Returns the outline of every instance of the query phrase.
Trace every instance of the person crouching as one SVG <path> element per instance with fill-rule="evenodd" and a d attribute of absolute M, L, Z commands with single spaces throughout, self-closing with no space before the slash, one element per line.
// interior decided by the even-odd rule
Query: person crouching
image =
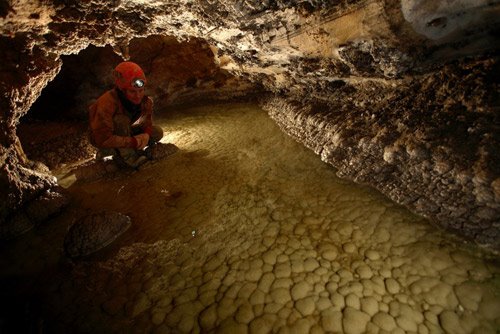
<path fill-rule="evenodd" d="M 152 117 L 153 111 L 153 100 L 145 94 L 145 88 L 147 81 L 144 73 L 140 66 L 133 62 L 127 61 L 117 65 L 113 72 L 115 87 L 101 95 L 89 108 L 89 119 L 91 132 L 90 137 L 90 143 L 98 149 L 96 156 L 97 159 L 112 155 L 119 165 L 136 168 L 148 160 L 144 153 L 144 149 L 160 141 L 163 136 L 163 131 L 161 127 L 153 125 Z"/>

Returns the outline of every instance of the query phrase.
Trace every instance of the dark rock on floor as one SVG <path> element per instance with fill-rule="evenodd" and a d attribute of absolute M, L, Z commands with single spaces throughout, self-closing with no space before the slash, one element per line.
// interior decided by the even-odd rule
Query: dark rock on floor
<path fill-rule="evenodd" d="M 95 212 L 78 219 L 75 223 L 70 226 L 64 240 L 64 250 L 66 255 L 71 258 L 76 258 L 86 256 L 96 252 L 107 246 L 113 242 L 131 226 L 131 220 L 128 216 L 115 212 L 104 212 Z"/>

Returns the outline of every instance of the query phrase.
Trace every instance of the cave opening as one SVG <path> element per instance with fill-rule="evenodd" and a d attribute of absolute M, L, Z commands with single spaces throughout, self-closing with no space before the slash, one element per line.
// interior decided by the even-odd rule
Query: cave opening
<path fill-rule="evenodd" d="M 110 46 L 102 47 L 97 47 L 92 45 L 75 55 L 65 55 L 61 56 L 62 64 L 61 70 L 55 78 L 50 82 L 46 86 L 39 97 L 31 107 L 30 110 L 24 117 L 27 121 L 49 121 L 68 120 L 84 121 L 88 118 L 86 111 L 89 104 L 96 96 L 99 92 L 112 88 L 112 77 L 110 73 L 114 63 L 117 64 L 123 59 L 116 54 Z"/>
<path fill-rule="evenodd" d="M 78 54 L 61 56 L 62 66 L 58 74 L 44 89 L 25 116 L 20 119 L 18 134 L 25 153 L 30 160 L 43 162 L 51 171 L 62 165 L 93 157 L 94 149 L 88 142 L 88 121 L 87 110 L 88 106 L 98 92 L 112 88 L 112 81 L 107 69 L 115 63 L 120 62 L 121 58 L 108 46 L 103 48 L 90 46 Z"/>

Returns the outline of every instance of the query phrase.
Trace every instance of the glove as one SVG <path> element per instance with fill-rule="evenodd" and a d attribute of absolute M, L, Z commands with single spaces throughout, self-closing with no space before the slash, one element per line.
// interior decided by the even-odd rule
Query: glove
<path fill-rule="evenodd" d="M 146 133 L 142 133 L 133 137 L 137 142 L 136 150 L 137 149 L 141 150 L 144 149 L 146 147 L 149 141 L 150 136 Z"/>

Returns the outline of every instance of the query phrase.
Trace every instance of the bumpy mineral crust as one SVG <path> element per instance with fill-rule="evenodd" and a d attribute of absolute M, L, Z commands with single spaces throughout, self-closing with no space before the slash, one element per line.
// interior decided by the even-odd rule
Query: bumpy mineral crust
<path fill-rule="evenodd" d="M 437 11 L 434 1 L 264 1 L 89 1 L 0 1 L 0 8 L 0 167 L 0 224 L 6 226 L 33 201 L 57 185 L 51 177 L 37 172 L 25 154 L 16 130 L 21 118 L 26 115 L 43 90 L 61 72 L 64 57 L 98 47 L 119 57 L 105 57 L 98 53 L 83 67 L 78 61 L 75 66 L 92 70 L 71 77 L 70 82 L 83 81 L 75 93 L 81 109 L 66 110 L 69 115 L 85 118 L 84 98 L 98 96 L 109 77 L 110 64 L 123 59 L 140 60 L 156 88 L 152 93 L 159 105 L 196 101 L 197 97 L 225 99 L 260 90 L 277 96 L 267 104 L 281 127 L 340 169 L 338 174 L 375 186 L 394 200 L 480 243 L 498 248 L 500 186 L 498 166 L 498 29 L 500 17 L 498 3 L 479 2 L 469 6 L 461 1 L 447 1 Z M 26 229 L 14 227 L 1 228 L 7 236 Z"/>
<path fill-rule="evenodd" d="M 324 102 L 316 103 L 310 99 L 292 101 L 282 98 L 275 98 L 264 105 L 270 115 L 284 131 L 316 152 L 322 159 L 338 168 L 337 175 L 374 186 L 395 201 L 424 216 L 430 217 L 448 228 L 482 244 L 499 248 L 500 242 L 498 226 L 500 214 L 499 189 L 500 158 L 496 152 L 500 146 L 499 129 L 499 116 L 494 105 L 498 87 L 492 76 L 499 65 L 497 60 L 486 59 L 473 62 L 451 64 L 434 73 L 411 79 L 395 86 L 373 82 L 339 87 Z M 357 99 L 348 99 L 354 95 Z"/>

